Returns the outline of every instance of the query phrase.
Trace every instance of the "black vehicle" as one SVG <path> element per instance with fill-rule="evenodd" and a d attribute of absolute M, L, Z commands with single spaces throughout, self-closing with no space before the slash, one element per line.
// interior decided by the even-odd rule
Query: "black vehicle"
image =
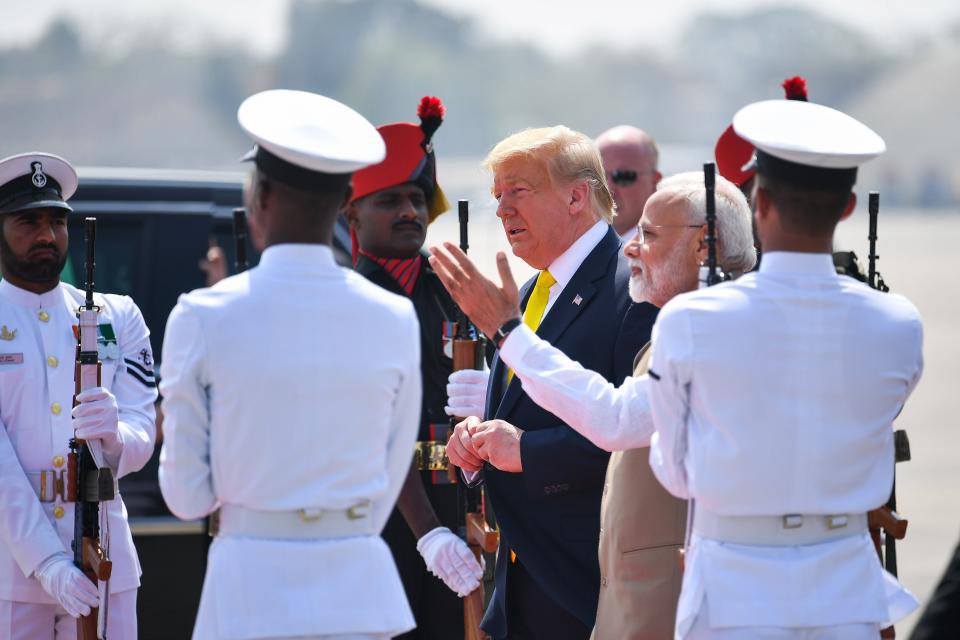
<path fill-rule="evenodd" d="M 234 272 L 235 246 L 232 234 L 232 209 L 242 206 L 243 174 L 188 171 L 112 169 L 80 169 L 80 186 L 70 202 L 76 213 L 69 217 L 69 231 L 74 238 L 83 238 L 83 217 L 97 217 L 96 291 L 130 295 L 140 307 L 150 332 L 158 376 L 166 320 L 180 294 L 207 285 L 199 264 L 213 241 L 225 251 L 230 272 Z M 128 510 L 129 519 L 143 572 L 138 599 L 138 624 L 140 640 L 190 638 L 199 601 L 209 542 L 204 521 L 182 522 L 167 510 L 160 492 L 157 477 L 162 421 L 158 417 L 158 442 L 153 456 L 144 469 L 120 480 L 120 490 Z M 82 287 L 83 242 L 73 241 L 63 279 Z M 341 219 L 335 229 L 334 252 L 339 263 L 349 265 L 349 232 Z M 250 267 L 256 264 L 260 256 L 248 246 L 247 254 Z"/>

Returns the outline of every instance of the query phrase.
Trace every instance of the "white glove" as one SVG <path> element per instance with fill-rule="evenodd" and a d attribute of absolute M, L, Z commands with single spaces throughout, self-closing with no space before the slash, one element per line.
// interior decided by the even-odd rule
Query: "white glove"
<path fill-rule="evenodd" d="M 92 607 L 97 607 L 99 603 L 98 591 L 97 586 L 89 579 L 74 565 L 71 557 L 65 551 L 50 556 L 40 564 L 34 572 L 34 575 L 44 590 L 60 604 L 67 613 L 75 618 L 88 615 Z"/>
<path fill-rule="evenodd" d="M 482 557 L 479 563 L 466 543 L 445 527 L 436 527 L 418 540 L 417 549 L 423 557 L 429 571 L 440 579 L 453 591 L 461 597 L 467 596 L 479 586 L 483 575 Z"/>
<path fill-rule="evenodd" d="M 449 377 L 447 387 L 448 403 L 444 408 L 446 415 L 462 418 L 473 416 L 483 419 L 484 414 L 489 376 L 489 371 L 484 371 L 469 369 L 453 372 Z"/>
<path fill-rule="evenodd" d="M 103 387 L 94 387 L 81 392 L 77 397 L 78 405 L 72 409 L 73 428 L 78 438 L 85 440 L 100 440 L 104 453 L 112 457 L 119 456 L 122 451 L 122 442 L 119 431 L 119 412 L 116 397 L 107 389 Z"/>

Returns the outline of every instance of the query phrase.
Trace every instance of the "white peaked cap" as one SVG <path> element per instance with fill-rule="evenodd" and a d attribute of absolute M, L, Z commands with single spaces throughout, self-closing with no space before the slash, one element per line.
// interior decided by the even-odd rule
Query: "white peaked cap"
<path fill-rule="evenodd" d="M 333 99 L 309 92 L 290 90 L 269 90 L 250 96 L 239 107 L 237 116 L 240 125 L 258 146 L 287 162 L 308 171 L 330 174 L 346 174 L 383 161 L 386 154 L 385 143 L 376 128 L 361 115 L 349 107 Z"/>
<path fill-rule="evenodd" d="M 8 157 L 0 160 L 0 213 L 7 213 L 20 210 L 51 207 L 72 210 L 66 202 L 76 191 L 78 184 L 77 174 L 73 166 L 60 156 L 43 152 L 29 152 Z"/>
<path fill-rule="evenodd" d="M 802 165 L 827 169 L 853 169 L 881 154 L 887 149 L 883 139 L 871 129 L 851 116 L 829 107 L 809 102 L 788 100 L 767 100 L 747 105 L 738 111 L 733 119 L 733 128 L 737 134 L 754 145 L 759 150 L 777 158 Z"/>

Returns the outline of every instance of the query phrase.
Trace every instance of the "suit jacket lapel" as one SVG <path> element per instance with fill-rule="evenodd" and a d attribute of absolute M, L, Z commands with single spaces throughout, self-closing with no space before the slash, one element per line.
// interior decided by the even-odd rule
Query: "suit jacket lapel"
<path fill-rule="evenodd" d="M 619 252 L 620 240 L 611 226 L 605 235 L 580 266 L 554 303 L 538 328 L 537 335 L 554 345 L 562 334 L 579 314 L 586 308 L 597 291 L 596 282 L 607 274 L 610 257 Z M 519 379 L 514 378 L 507 387 L 495 412 L 487 417 L 493 418 L 508 414 L 522 395 L 522 386 Z M 524 285 L 522 296 L 524 310 L 534 285 L 536 277 Z M 501 371 L 499 377 L 493 379 L 491 387 L 505 380 Z M 499 364 L 502 370 L 505 366 L 496 354 L 495 366 Z"/>
<path fill-rule="evenodd" d="M 518 379 L 512 380 L 505 390 L 507 367 L 500 357 L 498 349 L 494 355 L 491 368 L 491 376 L 486 404 L 486 414 L 485 419 L 492 419 L 501 414 L 500 408 L 512 388 L 518 396 L 521 385 Z M 536 282 L 536 275 L 527 282 L 520 288 L 521 312 L 525 309 Z"/>

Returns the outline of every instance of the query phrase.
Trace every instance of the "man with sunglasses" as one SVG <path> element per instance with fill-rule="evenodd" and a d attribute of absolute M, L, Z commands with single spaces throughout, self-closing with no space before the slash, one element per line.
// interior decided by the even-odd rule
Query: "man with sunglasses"
<path fill-rule="evenodd" d="M 616 216 L 613 222 L 614 228 L 625 244 L 633 237 L 647 200 L 653 193 L 662 176 L 658 169 L 659 150 L 654 139 L 645 132 L 633 126 L 622 125 L 607 130 L 597 138 L 597 144 L 605 170 L 608 184 L 616 203 Z"/>
<path fill-rule="evenodd" d="M 650 382 L 645 374 L 647 347 L 642 348 L 633 375 L 617 388 L 598 373 L 584 367 L 521 324 L 500 343 L 502 360 L 512 367 L 529 397 L 601 448 L 613 452 L 608 466 L 602 500 L 599 551 L 601 586 L 593 640 L 644 640 L 672 638 L 681 577 L 677 554 L 685 533 L 686 503 L 669 495 L 654 478 L 648 462 L 653 425 L 646 390 Z M 659 308 L 675 296 L 697 288 L 699 265 L 706 259 L 704 185 L 701 173 L 684 173 L 664 180 L 647 203 L 636 234 L 623 251 L 631 265 L 630 296 L 636 303 L 648 302 Z M 485 333 L 517 316 L 516 290 L 508 267 L 501 261 L 502 288 L 480 275 L 464 255 L 442 273 L 452 273 L 458 282 L 470 278 L 470 289 L 453 287 L 455 299 Z M 721 177 L 715 185 L 719 263 L 726 272 L 748 272 L 754 261 L 749 206 L 737 187 Z M 443 254 L 436 254 L 437 261 L 444 262 Z"/>

